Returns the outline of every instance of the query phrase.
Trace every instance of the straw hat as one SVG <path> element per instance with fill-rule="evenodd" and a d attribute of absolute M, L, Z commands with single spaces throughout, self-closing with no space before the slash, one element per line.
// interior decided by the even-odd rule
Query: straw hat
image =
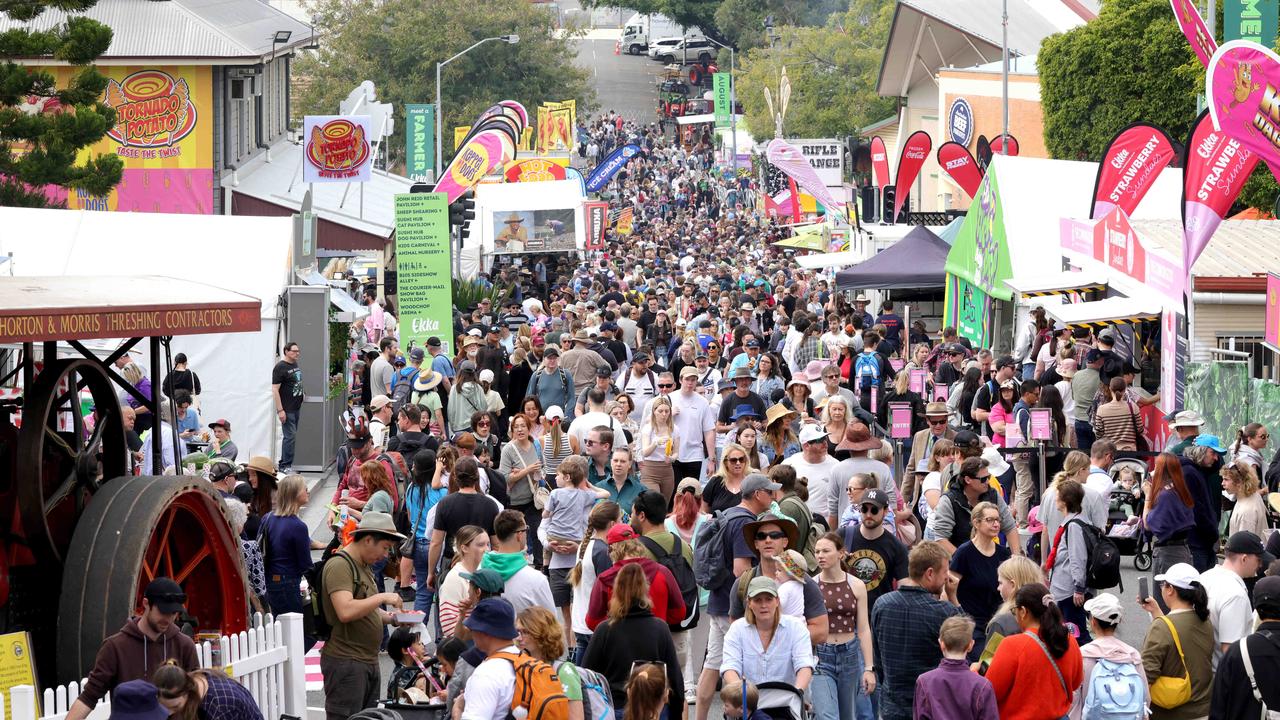
<path fill-rule="evenodd" d="M 517 213 L 513 212 L 502 222 L 505 223 L 515 223 L 519 224 L 524 222 L 524 218 Z"/>
<path fill-rule="evenodd" d="M 777 403 L 767 409 L 765 417 L 765 426 L 767 427 L 771 425 L 776 421 L 783 418 L 796 415 L 795 411 L 788 408 L 781 403 Z"/>
<path fill-rule="evenodd" d="M 244 466 L 246 470 L 254 470 L 264 475 L 274 478 L 277 472 L 275 464 L 268 456 L 257 455 L 251 457 L 249 461 Z"/>

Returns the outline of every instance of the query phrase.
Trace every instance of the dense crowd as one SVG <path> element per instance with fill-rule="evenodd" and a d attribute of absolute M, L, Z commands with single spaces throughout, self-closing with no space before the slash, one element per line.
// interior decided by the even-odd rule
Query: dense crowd
<path fill-rule="evenodd" d="M 452 336 L 401 348 L 392 309 L 371 287 L 362 293 L 370 315 L 351 328 L 355 374 L 329 519 L 336 532 L 311 587 L 321 591 L 322 661 L 328 718 L 348 718 L 381 700 L 443 702 L 455 719 L 502 720 L 514 709 L 555 718 L 630 718 L 709 717 L 717 703 L 727 717 L 866 719 L 1246 718 L 1280 706 L 1280 688 L 1252 680 L 1280 671 L 1280 578 L 1264 577 L 1280 544 L 1264 496 L 1276 490 L 1280 463 L 1264 459 L 1268 429 L 1251 423 L 1224 444 L 1192 410 L 1170 415 L 1170 444 L 1151 453 L 1141 409 L 1160 401 L 1146 360 L 1122 327 L 1095 332 L 1053 324 L 1038 307 L 1006 349 L 976 347 L 953 328 L 905 321 L 901 304 L 834 290 L 827 275 L 802 269 L 775 242 L 786 231 L 755 207 L 756 182 L 717 167 L 710 137 L 669 138 L 609 113 L 578 129 L 585 157 L 630 142 L 645 150 L 618 174 L 605 194 L 613 210 L 633 211 L 631 235 L 609 234 L 602 253 L 507 257 L 483 276 L 497 297 L 458 310 Z M 277 472 L 291 465 L 297 345 L 289 343 L 272 382 L 287 442 L 279 467 L 260 457 L 238 488 L 233 461 L 209 463 L 208 474 L 237 506 L 257 603 L 276 612 L 308 611 L 299 588 L 318 545 L 297 512 L 310 499 L 301 477 Z M 1118 594 L 1118 555 L 1150 554 L 1153 570 L 1136 591 L 1149 617 L 1128 617 Z M 1122 623 L 1150 624 L 1141 648 L 1119 640 Z M 903 406 L 909 410 L 909 436 L 891 441 L 888 429 Z M 1032 417 L 1046 410 L 1051 440 L 1033 444 Z M 209 679 L 170 680 L 192 699 Z M 385 686 L 377 665 L 384 649 L 396 668 Z M 408 625 L 399 610 L 424 613 Z"/>

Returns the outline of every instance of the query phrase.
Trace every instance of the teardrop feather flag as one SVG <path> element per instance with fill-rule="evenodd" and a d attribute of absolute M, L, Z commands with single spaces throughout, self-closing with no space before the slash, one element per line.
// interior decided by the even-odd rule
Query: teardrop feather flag
<path fill-rule="evenodd" d="M 911 186 L 915 181 L 932 148 L 932 140 L 926 131 L 920 130 L 913 133 L 904 143 L 897 170 L 897 182 L 895 186 L 894 212 L 892 217 L 896 220 L 899 216 L 902 205 L 906 202 Z"/>
<path fill-rule="evenodd" d="M 937 151 L 937 160 L 942 169 L 960 186 L 963 191 L 971 197 L 975 197 L 983 179 L 984 174 L 967 148 L 959 143 L 949 141 L 941 145 Z"/>

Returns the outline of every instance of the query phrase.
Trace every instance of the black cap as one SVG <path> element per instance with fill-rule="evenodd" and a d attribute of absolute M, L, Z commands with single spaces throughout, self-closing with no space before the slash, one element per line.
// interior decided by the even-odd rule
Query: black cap
<path fill-rule="evenodd" d="M 643 362 L 647 362 L 650 358 L 648 354 L 644 352 L 639 352 L 634 354 L 632 358 L 633 363 Z"/>
<path fill-rule="evenodd" d="M 1103 356 L 1101 351 L 1095 348 L 1090 348 L 1085 355 L 1085 363 L 1090 364 L 1102 360 Z"/>
<path fill-rule="evenodd" d="M 491 334 L 499 334 L 501 330 L 500 326 L 496 325 L 493 325 L 487 328 L 487 332 Z"/>
<path fill-rule="evenodd" d="M 610 369 L 607 365 L 596 368 L 595 373 L 596 378 L 609 378 L 612 374 Z"/>
<path fill-rule="evenodd" d="M 184 605 L 187 600 L 187 596 L 180 586 L 173 579 L 166 577 L 160 577 L 151 581 L 147 586 L 144 592 L 144 596 L 151 606 L 166 614 L 178 613 L 184 610 Z"/>
<path fill-rule="evenodd" d="M 999 357 L 995 364 L 995 368 L 999 369 L 1007 367 L 1016 367 L 1016 361 L 1012 356 L 1007 355 Z"/>
<path fill-rule="evenodd" d="M 862 498 L 861 503 L 869 503 L 877 506 L 883 509 L 888 507 L 888 498 L 886 493 L 882 490 L 878 488 L 871 488 L 866 490 Z"/>
<path fill-rule="evenodd" d="M 426 345 L 430 347 L 441 347 L 442 343 L 440 339 L 435 336 L 431 336 L 426 340 Z"/>
<path fill-rule="evenodd" d="M 1252 595 L 1254 608 L 1263 618 L 1280 618 L 1280 576 L 1267 576 L 1258 580 L 1254 587 Z"/>
<path fill-rule="evenodd" d="M 1238 531 L 1228 538 L 1225 548 L 1225 552 L 1240 554 L 1256 555 L 1260 557 L 1264 568 L 1276 559 L 1267 552 L 1259 536 L 1249 531 Z"/>

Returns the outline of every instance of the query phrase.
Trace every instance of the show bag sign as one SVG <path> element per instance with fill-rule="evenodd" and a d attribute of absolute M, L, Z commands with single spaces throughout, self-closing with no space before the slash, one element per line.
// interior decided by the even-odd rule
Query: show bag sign
<path fill-rule="evenodd" d="M 1142 123 L 1136 123 L 1121 130 L 1106 148 L 1099 164 L 1090 216 L 1096 219 L 1108 214 L 1113 208 L 1120 207 L 1128 214 L 1132 214 L 1161 172 L 1175 157 L 1174 143 L 1164 131 L 1157 127 Z"/>
<path fill-rule="evenodd" d="M 369 116 L 306 116 L 304 122 L 304 182 L 367 182 L 370 178 L 372 166 L 371 121 Z"/>

